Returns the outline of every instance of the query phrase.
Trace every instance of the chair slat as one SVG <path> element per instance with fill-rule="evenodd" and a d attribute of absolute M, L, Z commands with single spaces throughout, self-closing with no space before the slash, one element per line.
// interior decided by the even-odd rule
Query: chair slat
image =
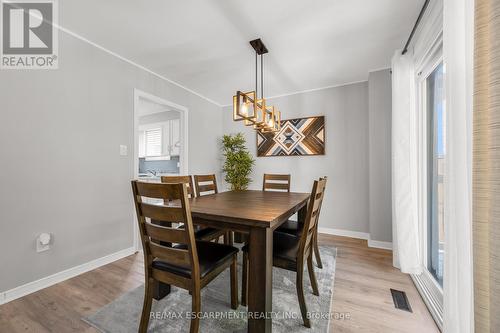
<path fill-rule="evenodd" d="M 282 181 L 289 181 L 290 179 L 290 175 L 278 174 L 264 174 L 265 180 Z"/>
<path fill-rule="evenodd" d="M 162 176 L 161 178 L 161 182 L 163 183 L 167 183 L 171 184 L 176 183 L 184 183 L 188 185 L 187 187 L 188 191 L 188 197 L 191 198 L 195 197 L 195 190 L 193 184 L 192 176 L 188 175 L 190 176 Z"/>
<path fill-rule="evenodd" d="M 289 174 L 288 175 L 282 174 L 264 174 L 263 179 L 263 191 L 270 190 L 274 190 L 285 191 L 290 192 L 290 180 L 291 178 Z"/>
<path fill-rule="evenodd" d="M 264 184 L 266 190 L 267 189 L 272 189 L 285 190 L 289 190 L 289 184 L 283 183 L 272 183 L 268 182 Z"/>
<path fill-rule="evenodd" d="M 153 239 L 165 242 L 187 244 L 188 240 L 185 229 L 180 229 L 156 225 L 146 221 L 145 226 L 147 235 Z"/>
<path fill-rule="evenodd" d="M 184 213 L 183 208 L 179 207 L 167 207 L 163 205 L 157 205 L 145 203 L 140 203 L 139 206 L 141 210 L 142 216 L 149 218 L 152 220 L 156 220 L 165 222 L 169 222 L 184 223 Z"/>
<path fill-rule="evenodd" d="M 161 183 L 156 183 L 144 182 L 136 181 L 137 190 L 140 195 L 144 197 L 151 198 L 169 200 L 173 200 L 180 199 L 182 195 L 180 187 L 172 187 L 164 188 Z"/>
<path fill-rule="evenodd" d="M 322 203 L 321 196 L 320 198 L 316 198 L 314 201 L 313 210 L 312 208 L 314 214 L 315 213 L 316 213 L 320 207 Z"/>
<path fill-rule="evenodd" d="M 214 175 L 196 175 L 195 177 L 198 183 L 199 182 L 206 182 L 213 181 L 214 179 Z"/>
<path fill-rule="evenodd" d="M 198 190 L 199 192 L 203 192 L 214 191 L 215 189 L 215 188 L 213 184 L 208 184 L 210 185 L 200 185 L 198 186 Z"/>
<path fill-rule="evenodd" d="M 153 242 L 149 242 L 149 246 L 152 256 L 173 265 L 184 267 L 189 267 L 191 264 L 191 262 L 188 250 L 168 247 L 163 246 Z"/>

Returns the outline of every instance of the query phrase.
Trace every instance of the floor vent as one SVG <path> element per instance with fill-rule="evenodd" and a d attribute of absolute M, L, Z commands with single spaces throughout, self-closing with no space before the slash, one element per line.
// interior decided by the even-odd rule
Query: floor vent
<path fill-rule="evenodd" d="M 395 307 L 395 308 L 406 311 L 411 312 L 412 312 L 412 310 L 407 297 L 406 293 L 402 291 L 391 289 L 390 289 Z"/>

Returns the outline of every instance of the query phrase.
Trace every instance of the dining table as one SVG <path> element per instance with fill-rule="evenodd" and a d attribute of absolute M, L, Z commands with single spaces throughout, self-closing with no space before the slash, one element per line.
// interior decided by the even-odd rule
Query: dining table
<path fill-rule="evenodd" d="M 218 193 L 189 199 L 190 208 L 194 224 L 202 226 L 247 234 L 247 240 L 249 247 L 248 310 L 248 332 L 257 333 L 272 332 L 272 278 L 273 256 L 273 231 L 286 221 L 297 212 L 298 223 L 304 222 L 307 210 L 307 204 L 310 194 L 306 193 L 261 191 L 257 190 L 239 190 Z M 170 293 L 170 286 L 159 283 L 155 290 L 155 298 L 160 299 Z"/>

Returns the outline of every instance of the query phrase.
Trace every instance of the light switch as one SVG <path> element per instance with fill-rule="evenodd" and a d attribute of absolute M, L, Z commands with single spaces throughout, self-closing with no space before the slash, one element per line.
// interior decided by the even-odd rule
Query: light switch
<path fill-rule="evenodd" d="M 127 156 L 128 154 L 128 147 L 125 145 L 120 145 L 120 156 Z"/>

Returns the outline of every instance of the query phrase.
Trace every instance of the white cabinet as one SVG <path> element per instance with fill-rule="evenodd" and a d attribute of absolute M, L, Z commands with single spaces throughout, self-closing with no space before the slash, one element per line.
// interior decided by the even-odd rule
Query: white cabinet
<path fill-rule="evenodd" d="M 155 123 L 139 126 L 139 157 L 158 157 L 179 156 L 181 152 L 181 136 L 180 119 L 173 119 L 159 123 Z"/>
<path fill-rule="evenodd" d="M 180 154 L 181 149 L 180 126 L 180 119 L 172 119 L 174 120 L 170 120 L 170 135 L 171 139 L 170 144 L 170 155 L 175 156 L 179 156 Z"/>

